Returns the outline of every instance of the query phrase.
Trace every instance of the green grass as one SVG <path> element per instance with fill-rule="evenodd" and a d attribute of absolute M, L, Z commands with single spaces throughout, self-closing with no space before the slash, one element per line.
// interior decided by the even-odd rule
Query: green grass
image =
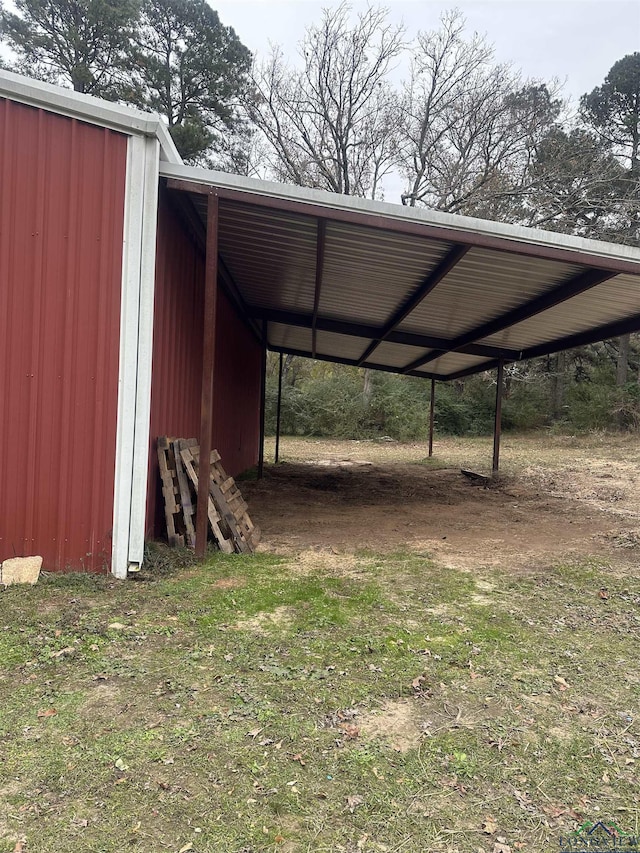
<path fill-rule="evenodd" d="M 503 843 L 514 850 L 547 851 L 584 819 L 610 819 L 629 832 L 638 832 L 640 741 L 636 716 L 640 697 L 640 580 L 616 574 L 603 562 L 549 566 L 534 573 L 487 571 L 474 575 L 437 566 L 427 556 L 360 554 L 356 572 L 306 574 L 293 558 L 212 556 L 206 566 L 196 566 L 190 556 L 159 550 L 142 579 L 121 584 L 100 576 L 44 576 L 35 588 L 9 588 L 0 595 L 0 851 L 12 851 L 18 839 L 38 853 L 147 851 L 250 853 L 261 851 L 415 851 L 491 853 Z"/>

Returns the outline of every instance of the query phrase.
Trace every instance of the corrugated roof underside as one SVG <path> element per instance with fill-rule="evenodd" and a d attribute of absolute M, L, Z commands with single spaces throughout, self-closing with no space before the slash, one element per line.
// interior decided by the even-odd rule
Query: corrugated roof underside
<path fill-rule="evenodd" d="M 400 326 L 401 330 L 454 338 L 521 305 L 571 278 L 584 268 L 574 265 L 483 249 L 472 249 Z"/>
<path fill-rule="evenodd" d="M 267 328 L 267 337 L 269 345 L 274 348 L 281 348 L 290 350 L 303 351 L 311 353 L 312 345 L 312 333 L 311 329 L 296 327 L 278 323 L 268 323 Z"/>
<path fill-rule="evenodd" d="M 220 251 L 233 278 L 240 286 L 245 302 L 250 306 L 311 313 L 314 302 L 317 230 L 315 220 L 295 214 L 285 214 L 262 208 L 252 208 L 241 205 L 225 204 L 219 230 Z"/>
<path fill-rule="evenodd" d="M 346 359 L 358 361 L 369 344 L 369 339 L 326 332 L 317 332 L 317 352 L 329 356 L 335 356 Z"/>
<path fill-rule="evenodd" d="M 598 325 L 602 325 L 622 318 L 640 313 L 640 278 L 628 275 L 619 275 L 547 311 L 484 339 L 483 343 L 520 350 L 588 330 Z"/>
<path fill-rule="evenodd" d="M 370 227 L 364 224 L 331 220 L 331 208 L 326 209 L 323 272 L 317 317 L 353 325 L 348 335 L 317 330 L 316 349 L 317 357 L 358 362 L 372 340 L 361 336 L 364 326 L 371 335 L 378 334 L 430 275 L 453 246 L 452 242 Z M 249 310 L 291 312 L 305 317 L 285 316 L 268 324 L 270 346 L 312 354 L 312 329 L 288 325 L 289 320 L 309 325 L 314 308 L 318 239 L 321 229 L 317 216 L 278 208 L 277 198 L 271 207 L 220 199 L 219 250 Z M 584 265 L 505 250 L 473 247 L 401 323 L 396 330 L 450 342 L 557 289 L 590 268 L 587 256 Z M 623 274 L 500 332 L 476 342 L 516 352 L 536 345 L 562 343 L 563 338 L 640 313 L 640 278 L 631 274 Z M 373 366 L 397 371 L 430 354 L 430 349 L 385 341 L 379 344 L 366 360 Z M 481 369 L 495 359 L 452 351 L 417 369 L 419 373 L 445 376 L 465 370 Z M 206 223 L 207 196 L 190 196 Z"/>
<path fill-rule="evenodd" d="M 388 365 L 397 368 L 403 368 L 411 362 L 428 354 L 431 350 L 420 347 L 407 346 L 403 344 L 390 343 L 385 341 L 376 348 L 368 360 L 370 363 Z"/>
<path fill-rule="evenodd" d="M 445 242 L 420 240 L 404 235 L 341 223 L 327 223 L 324 262 L 319 310 L 322 316 L 383 326 L 393 315 L 400 305 L 432 270 L 451 246 Z"/>
<path fill-rule="evenodd" d="M 487 364 L 492 360 L 476 356 L 454 352 L 448 353 L 418 369 L 418 372 L 428 373 L 434 373 L 445 377 L 456 372 L 471 369 L 475 367 L 482 369 L 482 364 Z"/>

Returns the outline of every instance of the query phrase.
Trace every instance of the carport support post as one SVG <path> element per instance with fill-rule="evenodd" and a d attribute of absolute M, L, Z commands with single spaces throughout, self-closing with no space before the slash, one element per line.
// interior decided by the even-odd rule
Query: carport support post
<path fill-rule="evenodd" d="M 266 378 L 267 356 L 267 341 L 266 322 L 263 320 L 262 331 L 262 352 L 261 375 L 260 404 L 260 423 L 259 450 L 257 478 L 262 480 L 264 471 L 264 454 L 265 432 L 266 400 Z"/>
<path fill-rule="evenodd" d="M 498 364 L 497 375 L 496 400 L 495 409 L 494 435 L 493 460 L 492 473 L 497 473 L 499 469 L 500 441 L 501 435 L 501 418 L 503 387 L 503 371 L 504 365 L 501 359 Z"/>
<path fill-rule="evenodd" d="M 429 438 L 428 455 L 430 459 L 433 455 L 433 447 L 434 425 L 435 395 L 435 379 L 431 378 L 430 408 L 429 423 Z"/>
<path fill-rule="evenodd" d="M 280 425 L 281 423 L 281 406 L 282 390 L 283 368 L 283 353 L 281 352 L 279 356 L 278 394 L 277 401 L 276 426 L 275 453 L 274 456 L 275 465 L 279 462 Z"/>
<path fill-rule="evenodd" d="M 210 470 L 210 458 L 212 446 L 212 417 L 214 382 L 217 300 L 218 256 L 218 196 L 213 191 L 208 197 L 203 320 L 203 350 L 201 400 L 200 445 L 196 526 L 196 556 L 204 559 L 207 543 L 208 510 Z"/>

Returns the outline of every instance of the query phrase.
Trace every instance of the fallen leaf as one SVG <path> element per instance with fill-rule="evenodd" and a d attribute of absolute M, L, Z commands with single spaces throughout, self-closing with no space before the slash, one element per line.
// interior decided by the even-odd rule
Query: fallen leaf
<path fill-rule="evenodd" d="M 338 726 L 345 734 L 349 738 L 354 739 L 358 737 L 360 732 L 359 727 L 351 724 L 342 723 Z"/>
<path fill-rule="evenodd" d="M 54 716 L 58 713 L 56 709 L 52 707 L 44 709 L 38 710 L 37 715 L 38 718 L 48 718 Z"/>
<path fill-rule="evenodd" d="M 123 760 L 120 757 L 115 760 L 114 764 L 115 768 L 121 771 L 126 771 L 127 768 Z"/>
<path fill-rule="evenodd" d="M 566 807 L 558 805 L 551 804 L 549 805 L 543 805 L 542 810 L 549 816 L 553 818 L 557 818 L 561 816 L 567 812 Z"/>
<path fill-rule="evenodd" d="M 189 851 L 193 849 L 193 843 L 189 842 L 179 849 L 179 853 L 187 853 L 187 851 Z"/>
<path fill-rule="evenodd" d="M 302 754 L 298 753 L 292 757 L 292 760 L 295 761 L 299 762 L 301 766 L 305 766 L 306 762 L 304 760 L 302 756 Z"/>
<path fill-rule="evenodd" d="M 514 795 L 521 807 L 526 809 L 530 806 L 531 802 L 530 797 L 525 793 L 527 792 L 522 792 L 514 788 L 513 791 Z"/>
<path fill-rule="evenodd" d="M 75 653 L 75 647 L 67 647 L 51 654 L 51 657 L 58 658 Z"/>
<path fill-rule="evenodd" d="M 346 798 L 348 810 L 353 814 L 358 805 L 362 804 L 364 802 L 364 798 L 359 795 L 350 795 Z"/>
<path fill-rule="evenodd" d="M 566 680 L 562 677 L 557 675 L 554 678 L 554 682 L 557 684 L 560 691 L 566 691 L 570 686 Z"/>
<path fill-rule="evenodd" d="M 284 838 L 281 834 L 277 834 L 274 838 L 274 842 L 278 844 L 282 843 L 285 839 Z"/>
<path fill-rule="evenodd" d="M 607 588 L 603 587 L 601 588 L 600 588 L 598 593 L 598 597 L 603 600 L 608 600 L 609 598 L 609 593 Z"/>
<path fill-rule="evenodd" d="M 498 826 L 495 820 L 492 816 L 487 816 L 483 822 L 482 827 L 483 832 L 489 835 L 495 834 L 498 830 Z"/>
<path fill-rule="evenodd" d="M 122 631 L 120 630 L 124 630 L 128 627 L 124 624 L 119 622 L 114 622 L 108 625 L 108 629 L 113 630 Z"/>
<path fill-rule="evenodd" d="M 506 839 L 502 837 L 498 837 L 498 838 L 494 845 L 492 853 L 511 853 L 511 847 L 506 843 Z"/>
<path fill-rule="evenodd" d="M 263 731 L 263 727 L 259 727 L 253 729 L 248 732 L 247 731 L 247 736 L 251 737 L 255 739 L 259 733 Z"/>
<path fill-rule="evenodd" d="M 22 853 L 25 849 L 23 842 L 19 841 L 18 840 L 15 845 L 13 853 Z"/>
<path fill-rule="evenodd" d="M 421 690 L 421 684 L 426 680 L 424 675 L 419 675 L 421 676 L 418 676 L 412 680 L 412 687 L 416 690 Z"/>

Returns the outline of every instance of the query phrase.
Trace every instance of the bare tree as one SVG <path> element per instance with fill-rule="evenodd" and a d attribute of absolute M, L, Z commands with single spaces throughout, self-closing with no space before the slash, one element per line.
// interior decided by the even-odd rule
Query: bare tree
<path fill-rule="evenodd" d="M 401 102 L 401 142 L 399 148 L 399 165 L 408 185 L 402 201 L 412 206 L 423 205 L 438 209 L 506 220 L 520 218 L 519 203 L 535 147 L 557 118 L 561 104 L 545 84 L 526 82 L 507 65 L 494 64 L 493 49 L 477 33 L 467 40 L 464 34 L 465 21 L 458 11 L 444 14 L 439 30 L 419 34 L 411 63 L 410 80 L 405 84 Z"/>
<path fill-rule="evenodd" d="M 300 50 L 302 68 L 292 68 L 286 64 L 279 49 L 275 48 L 266 63 L 254 69 L 254 89 L 247 105 L 249 116 L 265 137 L 268 147 L 268 167 L 272 177 L 305 186 L 320 188 L 337 193 L 375 198 L 381 194 L 380 180 L 393 166 L 395 154 L 394 130 L 398 122 L 397 98 L 387 79 L 394 62 L 401 52 L 403 31 L 388 24 L 385 10 L 372 8 L 359 15 L 354 25 L 349 25 L 350 7 L 344 3 L 334 10 L 325 10 L 320 24 L 308 29 Z"/>

